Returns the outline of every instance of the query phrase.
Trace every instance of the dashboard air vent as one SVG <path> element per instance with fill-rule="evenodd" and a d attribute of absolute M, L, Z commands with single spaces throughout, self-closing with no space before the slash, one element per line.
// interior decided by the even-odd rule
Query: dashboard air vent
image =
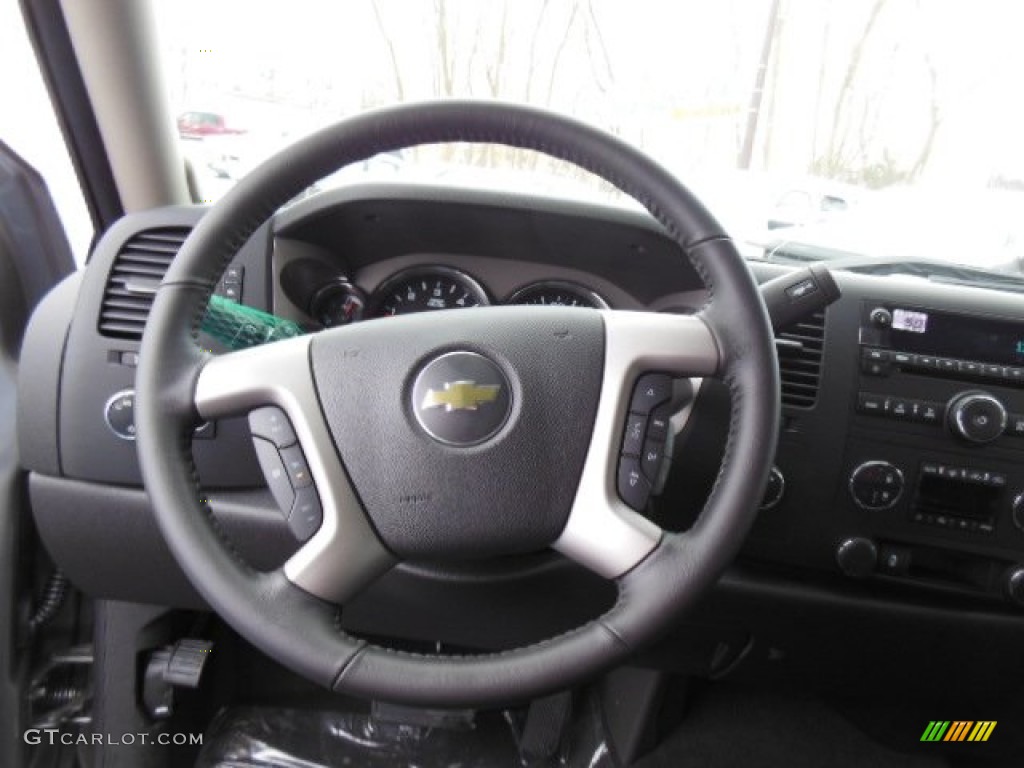
<path fill-rule="evenodd" d="M 188 227 L 169 227 L 142 231 L 125 242 L 114 261 L 105 290 L 99 318 L 99 332 L 105 336 L 126 339 L 140 340 L 157 287 L 190 231 Z"/>
<path fill-rule="evenodd" d="M 812 408 L 815 404 L 820 383 L 825 328 L 825 315 L 822 310 L 776 333 L 776 345 L 778 352 L 781 379 L 782 405 L 799 408 Z"/>

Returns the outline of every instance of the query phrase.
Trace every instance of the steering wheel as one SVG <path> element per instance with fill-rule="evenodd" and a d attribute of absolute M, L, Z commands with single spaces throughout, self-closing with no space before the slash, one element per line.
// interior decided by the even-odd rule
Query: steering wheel
<path fill-rule="evenodd" d="M 137 448 L 143 477 L 161 533 L 183 570 L 210 606 L 255 647 L 310 680 L 345 694 L 412 705 L 485 706 L 526 699 L 573 685 L 621 661 L 652 639 L 712 584 L 736 553 L 756 513 L 774 453 L 780 409 L 778 371 L 769 319 L 750 271 L 719 224 L 677 180 L 635 148 L 580 122 L 533 108 L 489 102 L 444 101 L 406 105 L 360 114 L 303 139 L 255 169 L 208 211 L 184 244 L 157 292 L 143 339 L 137 378 Z M 379 153 L 441 142 L 483 142 L 535 150 L 588 169 L 640 201 L 678 243 L 709 289 L 710 301 L 695 315 L 521 306 L 429 313 L 349 326 L 213 357 L 196 344 L 198 326 L 216 283 L 236 251 L 279 207 L 324 175 Z M 500 653 L 463 656 L 417 655 L 374 645 L 341 630 L 340 606 L 399 561 L 480 558 L 539 550 L 548 546 L 618 584 L 618 599 L 605 614 L 559 637 Z M 273 404 L 287 415 L 313 482 L 305 496 L 315 531 L 279 570 L 255 571 L 234 552 L 200 494 L 189 440 L 197 423 Z M 626 505 L 617 495 L 620 450 L 628 415 L 643 406 L 644 386 L 633 392 L 639 376 L 652 372 L 679 377 L 718 377 L 731 390 L 731 424 L 719 474 L 699 520 L 685 533 L 666 532 Z"/>

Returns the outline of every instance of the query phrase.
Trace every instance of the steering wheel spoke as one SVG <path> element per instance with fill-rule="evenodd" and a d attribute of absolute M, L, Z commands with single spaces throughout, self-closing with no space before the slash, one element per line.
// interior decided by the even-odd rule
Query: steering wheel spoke
<path fill-rule="evenodd" d="M 719 368 L 719 354 L 715 340 L 707 325 L 697 316 L 631 312 L 605 311 L 604 315 L 606 334 L 606 350 L 602 390 L 591 441 L 576 497 L 565 528 L 552 547 L 606 578 L 617 578 L 635 567 L 656 547 L 663 534 L 659 527 L 630 507 L 624 500 L 624 492 L 630 482 L 649 483 L 643 476 L 631 477 L 631 472 L 639 472 L 639 460 L 630 457 L 643 446 L 643 437 L 630 441 L 624 433 L 634 427 L 644 435 L 649 431 L 650 412 L 635 413 L 644 394 L 637 391 L 638 381 L 643 374 L 654 372 L 679 378 L 713 376 Z"/>
<path fill-rule="evenodd" d="M 266 405 L 278 406 L 287 416 L 312 479 L 312 490 L 302 489 L 306 505 L 318 505 L 322 520 L 313 535 L 284 563 L 283 572 L 290 581 L 311 594 L 332 602 L 343 603 L 392 565 L 394 560 L 381 544 L 372 529 L 338 456 L 329 430 L 322 416 L 309 362 L 310 337 L 299 337 L 210 358 L 199 373 L 194 398 L 195 406 L 201 417 L 208 419 L 241 413 Z M 298 499 L 294 508 L 282 511 L 284 515 L 316 514 L 298 506 Z"/>

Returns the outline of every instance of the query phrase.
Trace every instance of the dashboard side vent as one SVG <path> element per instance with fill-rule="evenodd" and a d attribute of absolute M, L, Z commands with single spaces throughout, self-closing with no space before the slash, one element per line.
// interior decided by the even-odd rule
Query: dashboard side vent
<path fill-rule="evenodd" d="M 779 359 L 783 405 L 798 408 L 812 408 L 815 404 L 820 383 L 825 331 L 825 312 L 820 311 L 776 333 L 776 344 Z"/>
<path fill-rule="evenodd" d="M 190 232 L 188 227 L 168 227 L 147 230 L 136 234 L 126 241 L 115 258 L 104 293 L 99 318 L 99 331 L 103 336 L 140 341 L 156 290 L 175 256 Z"/>

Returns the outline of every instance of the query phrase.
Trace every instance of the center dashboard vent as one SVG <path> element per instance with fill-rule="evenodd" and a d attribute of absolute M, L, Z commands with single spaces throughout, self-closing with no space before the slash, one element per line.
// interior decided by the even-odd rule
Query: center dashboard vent
<path fill-rule="evenodd" d="M 777 332 L 776 337 L 781 380 L 781 397 L 783 405 L 798 408 L 812 408 L 815 404 L 820 384 L 825 332 L 825 312 L 821 311 Z"/>
<path fill-rule="evenodd" d="M 140 340 L 158 286 L 191 230 L 186 227 L 167 227 L 147 230 L 137 233 L 124 243 L 114 260 L 104 294 L 99 317 L 99 332 L 105 336 L 124 339 Z"/>

